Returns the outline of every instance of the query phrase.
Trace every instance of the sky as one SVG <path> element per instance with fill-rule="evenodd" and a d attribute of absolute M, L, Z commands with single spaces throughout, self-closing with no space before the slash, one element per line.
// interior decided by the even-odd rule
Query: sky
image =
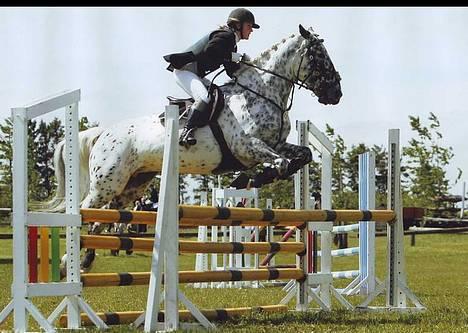
<path fill-rule="evenodd" d="M 339 104 L 334 106 L 323 106 L 306 89 L 296 90 L 290 117 L 293 125 L 296 120 L 310 120 L 322 131 L 327 123 L 342 137 L 348 147 L 359 144 L 387 146 L 388 128 L 400 128 L 402 146 L 413 136 L 409 123 L 409 116 L 419 116 L 425 125 L 431 111 L 440 119 L 443 138 L 439 144 L 453 147 L 454 157 L 447 173 L 452 185 L 459 167 L 464 173 L 462 180 L 468 180 L 467 100 L 468 90 L 468 8 L 454 7 L 249 7 L 261 28 L 252 33 L 249 40 L 239 42 L 238 51 L 254 57 L 280 40 L 298 32 L 298 24 L 312 28 L 325 40 L 324 44 L 336 68 L 340 72 L 343 96 Z M 167 54 L 182 51 L 225 21 L 233 7 L 37 7 L 2 7 L 0 13 L 0 121 L 9 116 L 11 108 L 26 105 L 30 102 L 66 90 L 81 88 L 80 115 L 106 126 L 130 118 L 163 112 L 167 95 L 183 97 L 187 96 L 175 82 L 162 57 Z M 461 194 L 461 183 L 451 187 L 454 194 Z M 294 127 L 287 141 L 297 142 Z M 227 76 L 220 76 L 216 83 L 222 84 Z"/>

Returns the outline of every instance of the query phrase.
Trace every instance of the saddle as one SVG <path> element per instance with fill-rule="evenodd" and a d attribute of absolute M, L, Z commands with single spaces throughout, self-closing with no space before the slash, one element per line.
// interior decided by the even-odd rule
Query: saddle
<path fill-rule="evenodd" d="M 202 126 L 208 125 L 211 121 L 215 121 L 218 119 L 219 115 L 224 107 L 224 95 L 219 88 L 219 87 L 212 83 L 209 90 L 209 94 L 210 100 L 209 105 L 210 113 L 206 117 L 206 123 Z M 194 98 L 179 98 L 171 96 L 167 96 L 170 105 L 174 105 L 178 106 L 179 110 L 179 126 L 182 127 L 188 118 L 188 113 L 189 109 L 194 102 Z M 158 117 L 162 125 L 165 126 L 165 112 L 162 112 Z"/>
<path fill-rule="evenodd" d="M 228 146 L 221 128 L 217 120 L 221 112 L 224 108 L 225 102 L 224 95 L 218 86 L 212 83 L 209 89 L 210 102 L 209 105 L 210 113 L 206 118 L 206 125 L 209 125 L 214 136 L 221 149 L 222 157 L 220 164 L 211 172 L 215 175 L 231 171 L 245 170 L 247 169 L 232 153 Z M 179 126 L 182 127 L 188 118 L 187 114 L 190 107 L 194 102 L 194 98 L 176 98 L 168 95 L 169 105 L 175 105 L 179 107 Z M 165 114 L 163 111 L 158 117 L 162 125 L 165 126 Z"/>

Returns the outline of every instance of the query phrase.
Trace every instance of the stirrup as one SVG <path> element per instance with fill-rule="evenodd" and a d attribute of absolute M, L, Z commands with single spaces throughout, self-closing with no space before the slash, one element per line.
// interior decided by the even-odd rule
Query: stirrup
<path fill-rule="evenodd" d="M 194 132 L 196 128 L 192 128 L 190 129 L 184 128 L 184 129 L 180 136 L 179 140 L 179 144 L 188 148 L 188 146 L 194 145 L 198 142 L 197 141 L 193 135 L 193 131 Z"/>

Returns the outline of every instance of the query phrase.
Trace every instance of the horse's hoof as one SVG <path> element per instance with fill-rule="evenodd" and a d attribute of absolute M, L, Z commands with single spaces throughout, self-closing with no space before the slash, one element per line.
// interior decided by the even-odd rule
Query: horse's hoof
<path fill-rule="evenodd" d="M 277 169 L 269 167 L 270 168 L 265 168 L 261 173 L 256 175 L 253 180 L 252 187 L 257 188 L 261 188 L 262 185 L 265 185 L 271 183 L 277 178 L 279 177 L 279 173 Z"/>
<path fill-rule="evenodd" d="M 59 273 L 60 277 L 60 280 L 63 280 L 67 275 L 67 271 L 65 266 L 61 266 L 63 267 L 60 267 Z"/>
<path fill-rule="evenodd" d="M 89 272 L 91 269 L 90 267 L 86 268 L 81 268 L 80 270 L 80 274 L 84 274 Z"/>
<path fill-rule="evenodd" d="M 90 250 L 88 249 L 85 253 L 84 257 L 81 263 L 81 268 L 86 271 L 88 271 L 90 270 L 92 265 L 95 258 L 95 254 L 94 250 Z"/>
<path fill-rule="evenodd" d="M 184 147 L 184 148 L 188 149 L 192 146 L 196 144 L 196 139 L 195 142 L 191 141 L 190 143 L 187 141 L 179 141 L 179 145 Z"/>
<path fill-rule="evenodd" d="M 241 173 L 237 178 L 230 183 L 230 187 L 234 187 L 237 189 L 242 189 L 247 188 L 247 187 L 249 183 L 250 179 L 245 173 Z"/>

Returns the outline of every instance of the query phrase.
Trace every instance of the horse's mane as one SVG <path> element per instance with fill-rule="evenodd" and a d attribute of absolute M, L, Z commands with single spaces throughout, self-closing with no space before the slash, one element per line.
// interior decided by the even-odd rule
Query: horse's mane
<path fill-rule="evenodd" d="M 267 49 L 263 51 L 257 56 L 251 60 L 252 64 L 259 67 L 265 67 L 273 55 L 278 51 L 279 47 L 297 36 L 296 34 L 291 34 L 288 38 L 284 38 Z M 237 76 L 240 76 L 246 72 L 250 71 L 250 70 L 254 71 L 256 70 L 248 66 L 243 65 L 237 72 Z M 236 80 L 232 79 L 227 82 L 227 84 L 231 84 Z"/>
<path fill-rule="evenodd" d="M 273 54 L 277 51 L 280 46 L 280 45 L 284 44 L 296 36 L 294 33 L 287 38 L 284 38 L 280 41 L 274 44 L 269 48 L 263 51 L 256 57 L 252 60 L 253 63 L 258 66 L 264 66 L 270 59 Z"/>

